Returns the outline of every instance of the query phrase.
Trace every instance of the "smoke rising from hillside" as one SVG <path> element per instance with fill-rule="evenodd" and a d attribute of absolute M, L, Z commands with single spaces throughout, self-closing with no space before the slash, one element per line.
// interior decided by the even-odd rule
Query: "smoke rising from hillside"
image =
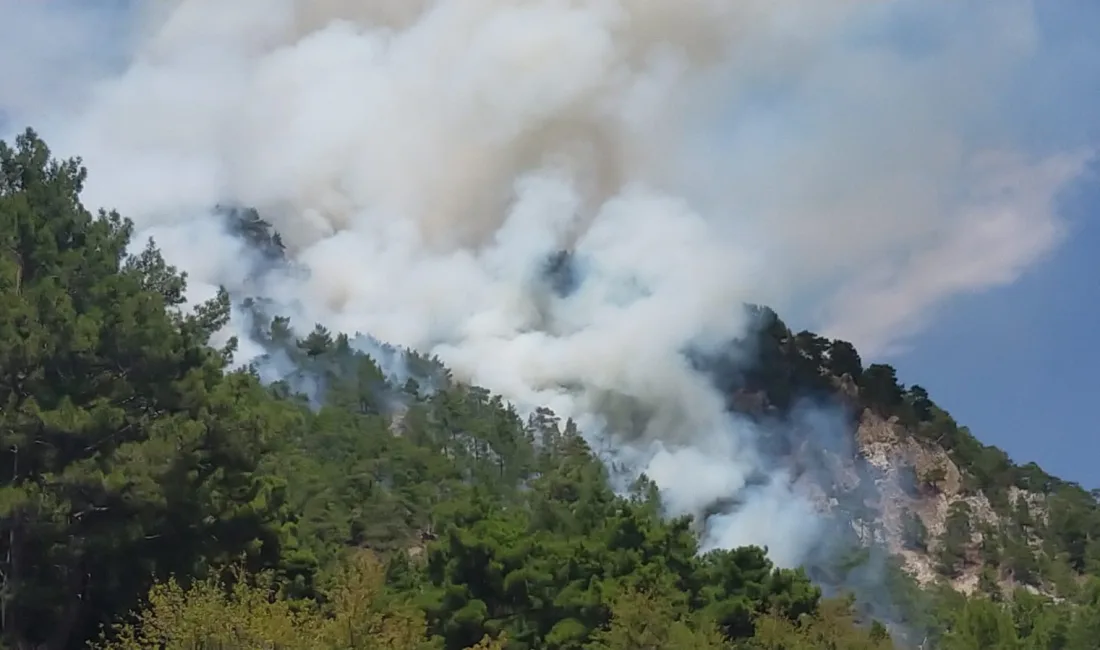
<path fill-rule="evenodd" d="M 709 544 L 767 543 L 778 563 L 797 563 L 813 535 L 806 506 L 785 484 L 756 453 L 751 429 L 725 414 L 723 399 L 684 357 L 684 351 L 714 349 L 746 331 L 739 305 L 747 300 L 821 311 L 838 334 L 881 349 L 890 331 L 912 329 L 945 298 L 1011 280 L 1054 246 L 1063 232 L 1052 207 L 1056 191 L 1076 174 L 1085 156 L 1076 151 L 1035 158 L 1015 153 L 1012 126 L 997 121 L 997 94 L 1038 45 L 1027 1 L 977 3 L 978 21 L 954 21 L 956 9 L 844 0 L 808 3 L 791 0 L 343 0 L 176 0 L 128 10 L 131 50 L 125 67 L 75 79 L 55 103 L 33 94 L 51 92 L 27 83 L 17 116 L 35 124 L 59 153 L 82 155 L 91 170 L 85 201 L 118 208 L 190 275 L 196 299 L 222 284 L 236 293 L 268 296 L 301 328 L 318 323 L 438 355 L 457 375 L 502 393 L 523 408 L 544 405 L 619 444 L 616 453 L 649 471 L 676 510 L 699 511 L 719 498 L 738 495 L 746 506 L 710 521 Z M 256 278 L 241 240 L 229 236 L 211 206 L 225 201 L 254 206 L 279 230 L 302 274 L 271 271 Z M 939 40 L 925 52 L 909 57 L 881 37 L 910 14 Z M 546 265 L 561 250 L 571 251 L 568 291 L 549 280 Z M 66 10 L 3 6 L 20 20 L 64 22 Z"/>

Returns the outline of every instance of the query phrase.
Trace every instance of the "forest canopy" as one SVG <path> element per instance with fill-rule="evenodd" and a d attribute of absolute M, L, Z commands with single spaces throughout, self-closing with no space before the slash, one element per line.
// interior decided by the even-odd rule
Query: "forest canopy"
<path fill-rule="evenodd" d="M 729 380 L 745 391 L 759 391 L 780 415 L 802 397 L 831 398 L 841 377 L 856 384 L 857 405 L 903 421 L 916 435 L 942 445 L 965 470 L 968 489 L 982 490 L 1011 514 L 1019 529 L 1042 533 L 1037 550 L 1006 530 L 996 555 L 982 558 L 993 573 L 1009 568 L 1040 586 L 1060 580 L 1058 599 L 1022 591 L 1007 599 L 995 589 L 968 598 L 948 589 L 922 590 L 891 560 L 881 569 L 895 607 L 881 619 L 831 585 L 815 584 L 806 570 L 777 569 L 756 546 L 702 553 L 691 519 L 664 517 L 658 487 L 643 475 L 627 494 L 615 493 L 605 468 L 574 423 L 541 408 L 525 418 L 499 396 L 456 380 L 437 361 L 408 352 L 408 381 L 395 382 L 346 335 L 318 327 L 299 339 L 288 321 L 253 304 L 258 343 L 293 363 L 295 374 L 265 386 L 255 369 L 232 364 L 237 341 L 210 345 L 230 318 L 231 298 L 225 291 L 199 306 L 185 303 L 186 275 L 166 263 L 153 241 L 131 253 L 135 226 L 116 212 L 89 213 L 79 199 L 86 173 L 79 160 L 58 160 L 30 129 L 10 144 L 0 143 L 0 640 L 10 648 L 383 648 L 611 650 L 705 648 L 769 649 L 884 648 L 920 643 L 949 650 L 1095 648 L 1100 634 L 1100 515 L 1092 495 L 979 443 L 916 386 L 903 388 L 890 365 L 866 365 L 851 344 L 789 330 L 772 311 L 760 307 L 753 368 Z M 254 212 L 231 210 L 242 237 L 260 238 L 277 256 L 283 245 Z M 1048 514 L 1042 523 L 1005 496 L 1013 485 L 1049 496 Z M 971 559 L 962 541 L 942 551 L 945 575 Z M 839 576 L 867 559 L 855 544 L 828 569 Z M 948 532 L 962 540 L 971 532 L 966 512 L 954 513 Z M 927 537 L 914 526 L 913 545 Z"/>

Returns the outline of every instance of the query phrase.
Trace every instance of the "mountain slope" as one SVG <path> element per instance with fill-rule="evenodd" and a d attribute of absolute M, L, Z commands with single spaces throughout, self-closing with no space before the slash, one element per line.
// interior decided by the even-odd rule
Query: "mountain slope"
<path fill-rule="evenodd" d="M 1059 601 L 1084 597 L 1099 546 L 1093 541 L 1100 532 L 1100 511 L 1094 497 L 1077 485 L 1058 480 L 1034 465 L 1017 466 L 998 448 L 983 445 L 934 403 L 922 387 L 900 385 L 893 368 L 882 363 L 865 366 L 854 346 L 844 341 L 826 340 L 810 332 L 793 333 L 769 308 L 749 306 L 756 338 L 736 342 L 728 356 L 697 360 L 728 393 L 730 410 L 757 420 L 771 438 L 763 444 L 788 467 L 802 493 L 810 496 L 835 527 L 831 539 L 807 564 L 813 576 L 831 591 L 853 591 L 864 600 L 864 615 L 896 622 L 895 629 L 912 633 L 928 623 L 915 624 L 894 605 L 875 601 L 896 599 L 888 592 L 889 572 L 896 567 L 927 589 L 947 586 L 963 595 L 1000 600 L 1013 597 L 1019 589 Z M 890 554 L 860 576 L 852 575 L 853 565 L 837 573 L 833 561 L 858 546 Z M 804 411 L 825 409 L 843 414 L 848 427 L 830 431 L 815 421 L 801 422 Z M 746 354 L 755 362 L 745 365 Z"/>
<path fill-rule="evenodd" d="M 301 335 L 259 299 L 239 305 L 251 316 L 250 341 L 263 350 L 253 367 L 234 370 L 230 361 L 240 341 L 210 345 L 230 317 L 231 297 L 224 292 L 193 311 L 182 308 L 186 278 L 165 263 L 154 245 L 128 255 L 132 224 L 115 214 L 91 215 L 78 201 L 84 174 L 77 161 L 56 161 L 32 131 L 0 151 L 0 637 L 11 648 L 81 648 L 99 637 L 106 648 L 258 647 L 400 649 L 621 650 L 694 647 L 749 650 L 916 647 L 955 650 L 1090 650 L 1100 636 L 1100 579 L 1096 578 L 1098 511 L 1092 495 L 980 444 L 915 386 L 903 389 L 889 365 L 864 365 L 851 345 L 789 330 L 770 310 L 752 307 L 754 337 L 731 343 L 730 354 L 692 359 L 724 389 L 731 410 L 760 423 L 761 445 L 828 517 L 824 543 L 803 569 L 776 568 L 760 547 L 701 552 L 695 520 L 664 517 L 661 490 L 644 476 L 621 492 L 575 423 L 541 407 L 524 418 L 500 396 L 458 380 L 436 360 L 317 326 Z M 240 233 L 278 251 L 282 244 L 253 212 Z M 812 416 L 831 410 L 841 416 L 825 427 Z M 965 592 L 935 584 L 936 571 Z"/>
<path fill-rule="evenodd" d="M 1017 465 L 1001 449 L 983 444 L 934 403 L 922 386 L 903 387 L 889 365 L 873 364 L 865 368 L 850 345 L 842 341 L 826 341 L 808 332 L 793 334 L 771 313 L 757 343 L 763 352 L 758 375 L 747 382 L 756 393 L 757 413 L 777 404 L 776 410 L 791 409 L 793 394 L 840 403 L 851 415 L 850 440 L 841 441 L 843 449 L 825 450 L 833 460 L 830 469 L 819 474 L 817 486 L 831 502 L 823 505 L 827 511 L 854 497 L 871 512 L 854 514 L 852 520 L 864 539 L 879 542 L 903 559 L 906 569 L 924 585 L 943 578 L 963 592 L 999 595 L 1019 587 L 1061 597 L 1076 596 L 1082 579 L 1100 568 L 1100 513 L 1095 494 L 1049 475 L 1035 464 Z M 735 408 L 745 408 L 745 390 L 731 400 Z"/>

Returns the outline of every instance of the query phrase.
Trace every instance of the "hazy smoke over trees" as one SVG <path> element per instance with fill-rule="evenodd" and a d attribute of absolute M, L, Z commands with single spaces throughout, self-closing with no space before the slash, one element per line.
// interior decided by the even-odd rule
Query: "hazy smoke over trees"
<path fill-rule="evenodd" d="M 91 169 L 85 201 L 118 208 L 190 275 L 196 299 L 223 285 L 239 296 L 263 296 L 305 333 L 315 323 L 438 355 L 459 376 L 500 392 L 523 408 L 548 406 L 602 440 L 659 483 L 672 510 L 697 513 L 720 498 L 738 496 L 741 508 L 710 520 L 709 544 L 767 543 L 779 563 L 797 562 L 813 534 L 808 507 L 758 454 L 752 427 L 727 415 L 723 396 L 689 363 L 684 351 L 714 351 L 745 332 L 742 302 L 766 303 L 816 318 L 873 354 L 918 326 L 947 297 L 1010 281 L 1057 244 L 1064 230 L 1053 208 L 1056 193 L 1081 170 L 1088 152 L 1020 150 L 1018 123 L 999 114 L 998 104 L 1042 46 L 1029 1 L 973 3 L 963 21 L 958 8 L 912 2 L 715 0 L 236 0 L 180 0 L 91 10 L 79 3 L 2 3 L 8 28 L 35 24 L 72 36 L 55 57 L 13 32 L 0 53 L 20 51 L 28 64 L 0 73 L 0 99 L 13 120 L 34 123 L 61 154 L 80 154 Z M 281 234 L 290 266 L 261 265 L 213 208 L 221 203 L 254 206 Z M 889 38 L 901 25 L 922 33 L 921 45 L 901 48 Z M 125 26 L 108 57 L 102 25 Z"/>

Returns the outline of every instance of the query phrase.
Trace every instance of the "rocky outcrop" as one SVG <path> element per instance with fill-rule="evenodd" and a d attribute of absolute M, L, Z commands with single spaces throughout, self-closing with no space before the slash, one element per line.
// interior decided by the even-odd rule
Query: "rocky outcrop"
<path fill-rule="evenodd" d="M 922 585 L 940 580 L 936 555 L 946 531 L 949 514 L 956 503 L 964 502 L 969 513 L 971 530 L 965 565 L 951 583 L 958 590 L 969 594 L 978 588 L 981 564 L 982 530 L 1009 525 L 995 511 L 986 495 L 965 490 L 963 473 L 946 451 L 937 444 L 921 439 L 894 418 L 884 418 L 868 409 L 860 414 L 854 432 L 852 454 L 834 454 L 830 462 L 820 463 L 828 476 L 803 489 L 823 511 L 833 510 L 846 495 L 857 494 L 869 513 L 868 517 L 852 522 L 862 540 L 883 545 L 902 560 L 904 568 Z M 906 541 L 906 518 L 917 516 L 927 533 L 925 550 L 916 549 Z M 1010 500 L 1025 499 L 1036 517 L 1044 517 L 1043 496 L 1012 488 L 1009 493 Z M 1010 577 L 1001 575 L 1002 588 L 1009 590 L 1015 586 Z"/>

